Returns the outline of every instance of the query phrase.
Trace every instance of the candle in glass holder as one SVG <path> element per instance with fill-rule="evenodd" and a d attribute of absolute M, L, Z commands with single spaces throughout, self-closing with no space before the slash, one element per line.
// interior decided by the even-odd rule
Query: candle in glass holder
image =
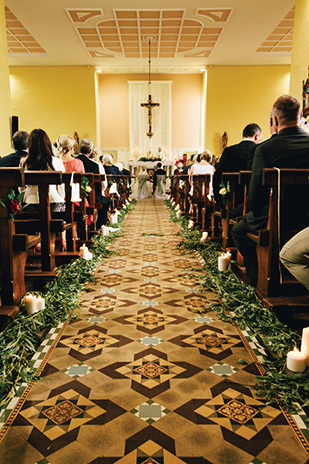
<path fill-rule="evenodd" d="M 307 359 L 307 366 L 309 366 L 309 327 L 305 327 L 307 328 L 303 328 L 302 334 L 301 349 L 301 353 L 305 354 Z"/>
<path fill-rule="evenodd" d="M 287 367 L 290 371 L 295 372 L 304 372 L 306 369 L 306 356 L 305 354 L 298 351 L 296 347 L 294 350 L 287 353 Z"/>
<path fill-rule="evenodd" d="M 201 242 L 205 242 L 207 240 L 208 236 L 208 232 L 204 232 L 206 231 L 202 232 L 201 241 Z"/>
<path fill-rule="evenodd" d="M 80 247 L 80 257 L 86 259 L 87 259 L 88 252 L 88 248 L 84 243 L 84 245 Z"/>
<path fill-rule="evenodd" d="M 228 263 L 228 258 L 225 254 L 221 254 L 218 258 L 218 270 L 221 272 L 223 272 L 227 270 L 229 262 Z"/>
<path fill-rule="evenodd" d="M 36 299 L 36 307 L 37 311 L 43 310 L 45 307 L 45 299 L 42 297 L 38 296 Z"/>

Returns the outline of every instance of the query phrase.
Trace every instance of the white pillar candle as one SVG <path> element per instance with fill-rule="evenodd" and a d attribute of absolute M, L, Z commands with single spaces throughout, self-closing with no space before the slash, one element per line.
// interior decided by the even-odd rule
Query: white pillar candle
<path fill-rule="evenodd" d="M 88 248 L 85 244 L 81 247 L 80 248 L 80 254 L 81 258 L 87 259 L 88 252 Z"/>
<path fill-rule="evenodd" d="M 202 232 L 201 241 L 202 242 L 206 241 L 208 237 L 208 232 Z"/>
<path fill-rule="evenodd" d="M 194 226 L 194 221 L 192 220 L 190 220 L 188 224 L 188 228 L 193 228 Z"/>
<path fill-rule="evenodd" d="M 45 307 L 45 300 L 44 298 L 39 296 L 39 297 L 36 298 L 36 307 L 37 311 L 43 310 Z"/>
<path fill-rule="evenodd" d="M 292 351 L 288 352 L 287 357 L 287 367 L 290 371 L 297 372 L 304 372 L 306 369 L 306 355 L 300 352 L 295 348 L 294 347 L 294 351 Z"/>
<path fill-rule="evenodd" d="M 218 270 L 221 272 L 223 272 L 227 270 L 228 266 L 228 258 L 224 255 L 226 254 L 222 254 L 222 255 L 218 257 Z"/>
<path fill-rule="evenodd" d="M 181 216 L 181 211 L 179 210 L 178 209 L 176 214 L 177 218 L 180 218 Z"/>
<path fill-rule="evenodd" d="M 25 300 L 27 312 L 27 314 L 34 314 L 36 311 L 37 313 L 36 298 L 34 295 L 30 294 L 28 295 L 26 295 Z"/>
<path fill-rule="evenodd" d="M 180 206 L 178 203 L 177 206 L 175 208 L 176 211 L 179 211 L 180 210 Z"/>
<path fill-rule="evenodd" d="M 121 207 L 124 209 L 126 209 L 126 204 L 125 204 Z"/>
<path fill-rule="evenodd" d="M 92 252 L 90 252 L 88 251 L 87 255 L 86 260 L 92 260 L 93 256 Z"/>
<path fill-rule="evenodd" d="M 109 234 L 109 228 L 107 226 L 103 225 L 101 227 L 101 232 L 103 236 L 108 236 Z"/>
<path fill-rule="evenodd" d="M 307 366 L 309 366 L 309 327 L 305 328 L 303 328 L 302 334 L 301 349 L 301 353 L 305 354 L 307 359 Z"/>
<path fill-rule="evenodd" d="M 111 220 L 112 224 L 117 224 L 118 220 L 117 219 L 117 215 L 115 214 L 111 216 Z"/>

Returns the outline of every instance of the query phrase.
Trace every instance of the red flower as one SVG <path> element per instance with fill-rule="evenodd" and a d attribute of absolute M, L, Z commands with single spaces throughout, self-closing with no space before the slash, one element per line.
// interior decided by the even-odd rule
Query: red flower
<path fill-rule="evenodd" d="M 21 208 L 20 202 L 18 200 L 14 199 L 11 201 L 11 205 L 10 207 L 11 211 L 16 213 L 20 212 Z"/>

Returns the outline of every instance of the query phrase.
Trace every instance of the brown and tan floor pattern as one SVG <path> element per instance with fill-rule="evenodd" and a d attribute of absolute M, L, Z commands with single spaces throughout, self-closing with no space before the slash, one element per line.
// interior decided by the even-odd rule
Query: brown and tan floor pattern
<path fill-rule="evenodd" d="M 217 298 L 213 293 L 200 293 L 196 282 L 190 279 L 185 271 L 199 264 L 193 254 L 184 254 L 176 248 L 179 238 L 175 235 L 178 227 L 169 221 L 169 213 L 164 203 L 149 199 L 139 202 L 124 224 L 123 234 L 112 246 L 118 254 L 110 257 L 98 270 L 96 284 L 91 284 L 84 295 L 78 318 L 65 325 L 58 342 L 48 359 L 40 382 L 35 384 L 27 396 L 0 446 L 0 463 L 14 464 L 101 464 L 306 464 L 308 456 L 282 412 L 276 405 L 268 406 L 263 399 L 257 396 L 253 387 L 258 371 L 236 327 L 220 321 L 214 312 L 202 315 L 195 311 Z M 237 363 L 241 357 L 247 364 Z"/>

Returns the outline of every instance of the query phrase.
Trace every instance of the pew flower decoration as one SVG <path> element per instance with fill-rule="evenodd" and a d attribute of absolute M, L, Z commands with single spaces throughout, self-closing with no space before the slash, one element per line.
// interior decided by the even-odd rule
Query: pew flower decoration
<path fill-rule="evenodd" d="M 88 197 L 90 192 L 92 191 L 92 189 L 89 183 L 89 182 L 88 178 L 84 176 L 83 179 L 81 186 L 81 188 L 83 191 L 86 197 Z"/>
<path fill-rule="evenodd" d="M 14 190 L 11 190 L 8 195 L 8 199 L 4 200 L 0 199 L 0 204 L 8 209 L 9 213 L 11 219 L 14 220 L 16 215 L 21 213 L 21 211 L 28 205 L 22 205 L 22 201 L 25 193 L 24 191 L 20 193 L 17 194 Z"/>
<path fill-rule="evenodd" d="M 228 181 L 226 187 L 224 183 L 222 183 L 218 186 L 220 187 L 219 194 L 221 195 L 223 204 L 225 206 L 227 202 L 228 195 L 230 191 L 230 185 Z"/>

